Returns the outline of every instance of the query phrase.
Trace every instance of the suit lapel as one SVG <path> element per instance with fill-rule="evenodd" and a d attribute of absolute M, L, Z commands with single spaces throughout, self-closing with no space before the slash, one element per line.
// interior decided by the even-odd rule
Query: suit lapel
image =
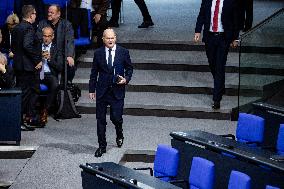
<path fill-rule="evenodd" d="M 118 45 L 116 45 L 116 50 L 113 64 L 114 67 L 117 63 L 118 65 L 118 61 L 120 53 L 120 51 L 119 53 L 120 49 Z"/>

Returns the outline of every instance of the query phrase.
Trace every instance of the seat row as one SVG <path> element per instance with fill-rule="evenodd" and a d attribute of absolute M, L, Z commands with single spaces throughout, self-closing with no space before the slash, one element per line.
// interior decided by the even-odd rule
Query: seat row
<path fill-rule="evenodd" d="M 211 189 L 214 187 L 215 177 L 215 167 L 214 163 L 204 158 L 200 157 L 193 157 L 191 166 L 188 178 L 188 180 L 177 180 L 176 178 L 178 173 L 179 161 L 179 154 L 178 150 L 166 145 L 162 144 L 158 145 L 155 157 L 153 169 L 149 167 L 145 168 L 133 168 L 136 170 L 144 170 L 149 169 L 151 176 L 155 176 L 157 178 L 166 182 L 175 183 L 181 183 L 186 182 L 188 188 L 193 189 Z M 228 189 L 251 189 L 251 178 L 247 174 L 240 172 L 236 170 L 232 170 L 230 176 L 228 184 Z M 265 189 L 279 189 L 278 187 L 267 185 Z"/>

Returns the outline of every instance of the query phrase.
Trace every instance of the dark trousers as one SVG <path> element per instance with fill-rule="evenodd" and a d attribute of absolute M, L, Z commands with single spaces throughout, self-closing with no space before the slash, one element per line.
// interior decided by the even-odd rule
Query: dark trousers
<path fill-rule="evenodd" d="M 96 24 L 93 18 L 95 14 L 95 12 L 91 12 L 92 26 L 92 36 L 97 36 L 97 47 L 99 47 L 103 46 L 103 41 L 102 39 L 104 30 L 107 29 L 107 20 L 106 15 L 102 15 L 100 21 L 97 23 Z"/>
<path fill-rule="evenodd" d="M 39 89 L 39 73 L 23 71 L 19 72 L 15 72 L 16 76 L 16 87 L 17 87 L 21 88 L 22 92 L 22 114 L 25 114 L 34 117 L 36 116 L 36 103 L 38 99 Z"/>
<path fill-rule="evenodd" d="M 110 119 L 115 126 L 117 138 L 122 138 L 123 136 L 123 131 L 122 127 L 123 119 L 122 117 L 123 113 L 124 99 L 116 99 L 111 89 L 109 89 L 107 93 L 101 98 L 96 100 L 96 108 L 97 128 L 97 132 L 99 147 L 104 148 L 106 148 L 107 144 L 106 139 L 106 129 L 107 121 L 106 123 L 107 106 L 110 105 Z"/>
<path fill-rule="evenodd" d="M 48 88 L 47 96 L 44 104 L 44 108 L 49 109 L 53 105 L 55 97 L 56 97 L 58 87 L 59 83 L 57 77 L 53 75 L 50 73 L 45 73 L 44 78 L 42 81 L 41 79 L 41 83 L 46 85 Z"/>
<path fill-rule="evenodd" d="M 112 0 L 111 4 L 112 12 L 112 16 L 111 21 L 117 23 L 119 19 L 119 13 L 121 8 L 121 4 L 122 0 Z M 150 15 L 147 7 L 144 0 L 134 0 L 138 7 L 143 17 L 143 21 L 151 21 L 151 17 Z"/>
<path fill-rule="evenodd" d="M 213 97 L 213 101 L 215 101 L 220 102 L 225 91 L 225 67 L 230 44 L 231 43 L 226 40 L 225 41 L 225 37 L 222 33 L 222 35 L 216 35 L 212 33 L 211 32 L 208 36 L 208 41 L 205 43 L 206 53 L 208 59 L 210 70 L 212 74 L 214 81 Z"/>

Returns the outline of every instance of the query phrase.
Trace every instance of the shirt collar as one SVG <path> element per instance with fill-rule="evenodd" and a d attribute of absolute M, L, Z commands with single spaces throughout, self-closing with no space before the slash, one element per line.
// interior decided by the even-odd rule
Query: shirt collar
<path fill-rule="evenodd" d="M 112 51 L 115 51 L 116 49 L 116 44 L 115 44 L 112 49 Z M 108 52 L 109 48 L 105 47 L 105 51 Z"/>

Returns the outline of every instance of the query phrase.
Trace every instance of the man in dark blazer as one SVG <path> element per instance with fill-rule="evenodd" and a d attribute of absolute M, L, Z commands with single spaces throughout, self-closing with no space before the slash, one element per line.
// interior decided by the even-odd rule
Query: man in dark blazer
<path fill-rule="evenodd" d="M 35 8 L 31 5 L 24 5 L 22 9 L 22 13 L 23 19 L 12 31 L 11 44 L 11 49 L 14 54 L 14 60 L 13 67 L 15 72 L 16 80 L 16 86 L 22 89 L 22 113 L 26 115 L 28 122 L 32 122 L 38 117 L 36 112 L 35 105 L 38 97 L 39 87 L 39 71 L 42 67 L 41 56 L 41 51 L 40 44 L 36 37 L 34 29 L 32 25 L 35 21 L 36 17 L 36 13 Z"/>
<path fill-rule="evenodd" d="M 42 29 L 45 27 L 51 27 L 54 31 L 54 35 L 53 44 L 55 44 L 62 55 L 62 60 L 59 61 L 64 65 L 67 61 L 68 67 L 68 69 L 67 80 L 71 82 L 75 74 L 74 63 L 75 48 L 74 45 L 74 32 L 72 26 L 72 24 L 67 20 L 61 18 L 61 10 L 59 6 L 54 4 L 52 4 L 48 9 L 48 15 L 47 20 L 43 20 L 39 22 L 38 28 L 37 31 L 37 35 L 39 39 L 42 39 Z"/>
<path fill-rule="evenodd" d="M 105 46 L 100 48 L 95 51 L 94 56 L 90 77 L 89 86 L 89 95 L 90 99 L 96 99 L 96 108 L 97 128 L 97 132 L 99 147 L 95 153 L 95 157 L 101 157 L 103 153 L 106 153 L 106 148 L 107 144 L 106 139 L 106 127 L 107 123 L 106 120 L 107 106 L 110 105 L 110 119 L 115 126 L 117 135 L 116 142 L 118 147 L 121 147 L 124 139 L 122 126 L 123 120 L 122 116 L 123 112 L 124 101 L 125 93 L 125 85 L 127 85 L 131 79 L 133 71 L 133 65 L 132 67 L 129 51 L 122 47 L 116 45 L 116 35 L 113 29 L 106 29 L 103 34 L 103 39 Z"/>
<path fill-rule="evenodd" d="M 208 59 L 209 65 L 214 81 L 213 100 L 212 109 L 220 109 L 220 102 L 225 91 L 225 67 L 227 59 L 227 55 L 229 50 L 230 45 L 235 48 L 238 44 L 237 40 L 239 36 L 239 5 L 238 0 L 202 0 L 200 11 L 196 23 L 194 41 L 198 42 L 200 39 L 202 28 L 203 26 L 203 37 L 202 41 L 205 42 L 206 54 Z"/>
<path fill-rule="evenodd" d="M 63 65 L 60 61 L 62 58 L 61 52 L 57 50 L 56 44 L 53 44 L 52 41 L 54 37 L 54 32 L 52 28 L 50 27 L 46 27 L 42 29 L 43 36 L 42 51 L 42 60 L 43 64 L 42 68 L 40 72 L 40 82 L 48 87 L 47 96 L 41 112 L 40 121 L 42 126 L 46 126 L 47 120 L 48 112 L 50 112 L 56 95 L 59 83 L 58 78 L 59 73 L 62 71 Z"/>

